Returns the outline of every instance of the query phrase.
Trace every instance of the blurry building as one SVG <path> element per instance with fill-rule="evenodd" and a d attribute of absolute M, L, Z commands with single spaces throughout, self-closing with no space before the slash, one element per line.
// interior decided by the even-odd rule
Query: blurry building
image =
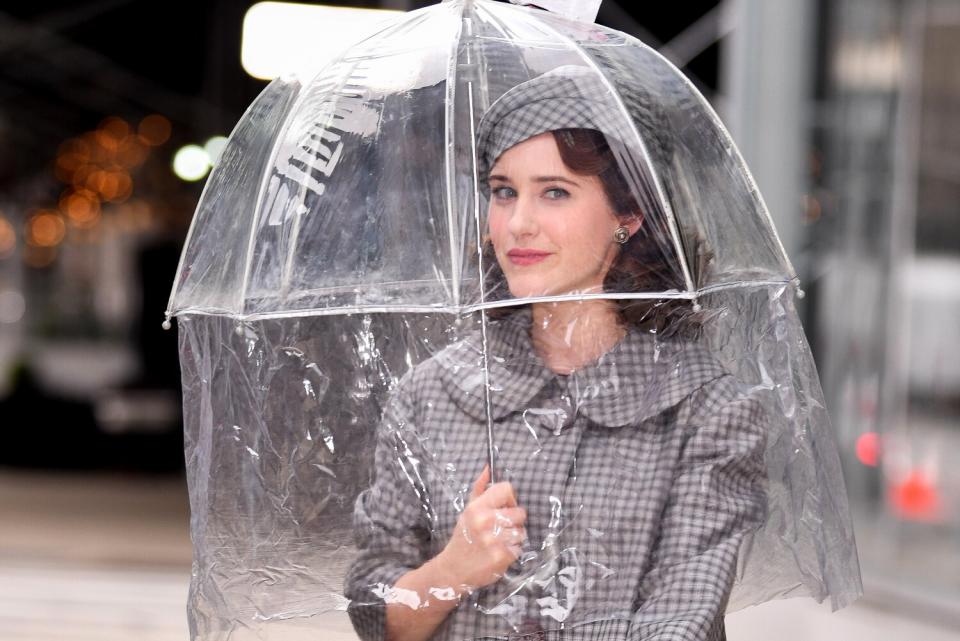
<path fill-rule="evenodd" d="M 720 107 L 755 174 L 804 283 L 806 323 L 842 453 L 868 599 L 937 618 L 960 627 L 960 69 L 960 4 L 949 0 L 824 0 L 816 3 L 736 0 L 726 3 L 735 26 L 726 45 Z"/>

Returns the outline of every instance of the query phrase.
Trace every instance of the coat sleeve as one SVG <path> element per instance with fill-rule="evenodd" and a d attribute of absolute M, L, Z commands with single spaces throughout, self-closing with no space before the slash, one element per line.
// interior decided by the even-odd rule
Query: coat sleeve
<path fill-rule="evenodd" d="M 757 399 L 743 396 L 732 376 L 722 376 L 691 397 L 692 416 L 672 487 L 662 517 L 660 534 L 649 570 L 642 580 L 629 637 L 633 641 L 715 641 L 724 639 L 724 613 L 737 570 L 739 552 L 744 539 L 763 522 L 766 513 L 765 422 L 762 406 Z"/>
<path fill-rule="evenodd" d="M 372 485 L 357 497 L 353 515 L 353 530 L 358 552 L 346 573 L 344 591 L 349 603 L 347 610 L 355 630 L 362 641 L 382 641 L 385 637 L 385 604 L 395 600 L 404 601 L 403 596 L 392 592 L 392 587 L 401 576 L 423 564 L 427 559 L 430 536 L 429 520 L 426 516 L 430 504 L 422 476 L 419 435 L 412 422 L 413 404 L 406 390 L 408 379 L 404 379 L 396 389 L 387 405 L 377 432 Z"/>

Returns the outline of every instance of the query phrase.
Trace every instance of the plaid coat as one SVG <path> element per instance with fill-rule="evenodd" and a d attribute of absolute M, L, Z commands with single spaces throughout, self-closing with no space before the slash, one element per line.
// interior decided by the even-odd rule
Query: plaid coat
<path fill-rule="evenodd" d="M 713 641 L 724 638 L 723 614 L 736 573 L 741 542 L 765 518 L 763 407 L 698 344 L 681 339 L 665 339 L 633 329 L 599 360 L 568 375 L 554 374 L 536 355 L 530 337 L 531 311 L 524 308 L 508 317 L 487 323 L 487 364 L 500 480 L 508 480 L 528 513 L 526 550 L 504 578 L 464 599 L 432 636 L 435 640 L 494 639 Z M 350 617 L 359 636 L 366 641 L 383 640 L 384 602 L 417 603 L 391 587 L 397 579 L 439 553 L 446 545 L 474 481 L 485 465 L 487 411 L 481 337 L 478 330 L 407 372 L 395 390 L 379 430 L 373 484 L 355 501 L 354 524 L 358 552 L 344 583 Z"/>

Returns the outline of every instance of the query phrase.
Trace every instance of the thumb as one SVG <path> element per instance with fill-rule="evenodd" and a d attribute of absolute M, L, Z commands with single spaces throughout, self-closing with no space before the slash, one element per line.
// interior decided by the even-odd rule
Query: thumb
<path fill-rule="evenodd" d="M 474 500 L 483 494 L 486 490 L 490 480 L 489 465 L 488 463 L 483 469 L 483 470 L 474 482 L 472 488 L 470 496 L 470 500 Z"/>

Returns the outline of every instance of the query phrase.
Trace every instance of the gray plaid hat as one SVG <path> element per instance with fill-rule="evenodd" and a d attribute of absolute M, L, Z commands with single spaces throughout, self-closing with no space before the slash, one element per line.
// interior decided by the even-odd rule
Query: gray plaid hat
<path fill-rule="evenodd" d="M 513 87 L 496 100 L 482 116 L 478 130 L 478 167 L 480 179 L 484 182 L 496 160 L 507 149 L 527 139 L 545 132 L 568 128 L 595 129 L 623 143 L 630 140 L 630 125 L 623 110 L 616 101 L 611 89 L 603 80 L 598 71 L 586 67 L 567 65 L 557 68 Z"/>

